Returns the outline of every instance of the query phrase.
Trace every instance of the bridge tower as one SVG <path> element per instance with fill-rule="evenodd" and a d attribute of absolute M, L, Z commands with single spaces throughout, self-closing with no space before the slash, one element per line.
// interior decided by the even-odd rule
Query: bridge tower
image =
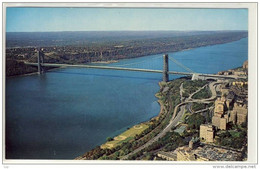
<path fill-rule="evenodd" d="M 37 54 L 38 64 L 38 74 L 42 74 L 44 71 L 43 67 L 42 66 L 43 62 L 44 64 L 44 54 L 39 50 L 37 50 Z"/>
<path fill-rule="evenodd" d="M 168 82 L 169 81 L 168 66 L 168 54 L 164 54 L 163 57 L 163 82 Z"/>

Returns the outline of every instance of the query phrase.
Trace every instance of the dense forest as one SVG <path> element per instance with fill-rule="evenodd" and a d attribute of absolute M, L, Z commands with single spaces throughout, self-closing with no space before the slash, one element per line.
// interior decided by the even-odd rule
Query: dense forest
<path fill-rule="evenodd" d="M 37 49 L 42 49 L 45 55 L 44 61 L 50 63 L 64 63 L 73 64 L 77 63 L 84 64 L 99 61 L 106 61 L 138 57 L 155 54 L 159 54 L 169 52 L 175 52 L 188 49 L 211 45 L 226 43 L 239 40 L 248 36 L 248 32 L 244 31 L 214 31 L 212 32 L 208 31 L 202 32 L 204 31 L 193 32 L 163 31 L 161 32 L 100 32 L 102 33 L 94 32 L 67 32 L 38 33 L 7 33 L 7 47 L 6 51 L 7 69 L 8 71 L 7 76 L 22 74 L 28 71 L 21 71 L 21 69 L 17 69 L 18 61 L 24 61 L 35 62 L 37 61 L 36 52 Z"/>
<path fill-rule="evenodd" d="M 37 71 L 37 67 L 34 67 L 26 65 L 22 62 L 19 62 L 15 60 L 10 60 L 10 59 L 6 61 L 6 75 L 7 77 L 12 76 L 24 74 L 28 73 L 32 73 Z"/>

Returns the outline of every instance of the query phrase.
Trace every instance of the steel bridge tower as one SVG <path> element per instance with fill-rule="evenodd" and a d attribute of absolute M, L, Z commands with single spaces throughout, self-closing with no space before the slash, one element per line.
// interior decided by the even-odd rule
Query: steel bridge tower
<path fill-rule="evenodd" d="M 39 50 L 37 50 L 37 54 L 38 64 L 38 74 L 42 74 L 44 71 L 42 64 L 44 63 L 44 56 L 43 52 L 42 52 Z"/>
<path fill-rule="evenodd" d="M 168 82 L 169 81 L 169 77 L 168 70 L 169 72 L 168 58 L 168 54 L 164 54 L 163 57 L 163 82 Z"/>

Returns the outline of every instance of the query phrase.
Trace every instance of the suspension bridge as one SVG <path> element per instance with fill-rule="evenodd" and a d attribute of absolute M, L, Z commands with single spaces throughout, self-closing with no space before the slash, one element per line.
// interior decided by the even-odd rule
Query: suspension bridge
<path fill-rule="evenodd" d="M 215 80 L 220 79 L 236 79 L 247 78 L 233 75 L 221 75 L 209 74 L 197 73 L 193 71 L 189 68 L 185 66 L 181 63 L 176 60 L 172 57 L 169 57 L 168 54 L 163 55 L 163 70 L 144 69 L 138 68 L 130 68 L 125 67 L 130 65 L 143 63 L 147 61 L 136 62 L 134 63 L 125 64 L 110 66 L 101 66 L 93 65 L 73 64 L 62 64 L 48 63 L 44 63 L 44 56 L 43 52 L 39 51 L 37 51 L 37 55 L 38 63 L 33 63 L 25 62 L 26 65 L 37 66 L 38 68 L 38 73 L 40 74 L 44 73 L 44 68 L 42 67 L 70 67 L 81 68 L 102 69 L 116 70 L 127 71 L 133 71 L 144 72 L 155 73 L 159 73 L 163 74 L 163 81 L 168 83 L 169 79 L 169 74 L 181 75 L 192 76 L 192 80 L 202 79 L 203 80 L 211 79 Z M 186 70 L 188 72 L 169 71 L 169 59 L 174 63 L 179 66 Z"/>

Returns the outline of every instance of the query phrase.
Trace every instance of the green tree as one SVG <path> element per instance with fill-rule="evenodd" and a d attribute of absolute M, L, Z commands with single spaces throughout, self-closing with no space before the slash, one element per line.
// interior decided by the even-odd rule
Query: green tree
<path fill-rule="evenodd" d="M 108 141 L 112 141 L 115 140 L 111 137 L 107 137 L 106 141 L 107 140 Z"/>
<path fill-rule="evenodd" d="M 203 116 L 199 114 L 191 114 L 193 115 L 189 116 L 188 120 L 187 118 L 188 129 L 196 129 L 198 130 L 200 126 L 200 125 L 205 123 L 205 119 L 204 116 Z"/>

